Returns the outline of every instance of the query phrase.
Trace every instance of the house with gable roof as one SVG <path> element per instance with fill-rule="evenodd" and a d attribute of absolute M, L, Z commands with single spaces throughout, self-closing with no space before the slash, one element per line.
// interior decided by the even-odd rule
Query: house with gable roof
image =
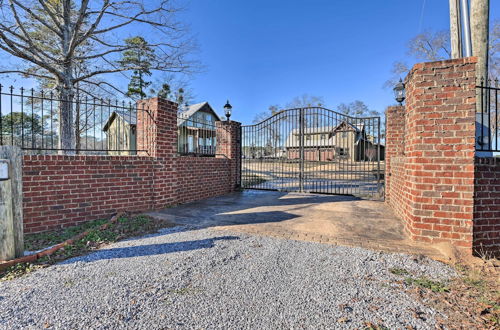
<path fill-rule="evenodd" d="M 215 155 L 216 147 L 216 127 L 215 122 L 220 120 L 220 118 L 207 101 L 188 106 L 182 111 L 178 113 L 177 123 L 178 129 L 178 152 L 181 154 L 190 154 L 207 156 L 211 156 Z M 137 148 L 137 118 L 136 113 L 116 110 L 112 112 L 102 129 L 106 135 L 106 141 L 108 148 L 108 154 L 113 155 L 134 155 Z"/>
<path fill-rule="evenodd" d="M 354 124 L 344 120 L 336 126 L 310 127 L 304 128 L 303 137 L 304 159 L 307 161 L 323 161 L 346 160 L 355 161 L 376 160 L 376 151 L 378 146 L 375 142 L 373 137 L 367 134 L 364 123 L 358 123 Z M 285 151 L 287 159 L 300 159 L 300 150 L 301 136 L 299 127 L 291 130 L 285 142 Z M 383 158 L 383 151 L 384 147 L 381 144 L 381 161 Z"/>

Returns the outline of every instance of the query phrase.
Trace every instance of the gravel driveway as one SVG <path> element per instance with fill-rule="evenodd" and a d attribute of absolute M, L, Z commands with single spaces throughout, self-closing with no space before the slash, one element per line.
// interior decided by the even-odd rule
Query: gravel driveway
<path fill-rule="evenodd" d="M 408 325 L 419 328 L 433 328 L 437 317 L 446 318 L 407 295 L 396 282 L 400 277 L 390 273 L 389 269 L 395 267 L 406 269 L 416 276 L 424 275 L 436 279 L 445 279 L 455 275 L 454 271 L 442 264 L 429 259 L 399 254 L 389 254 L 362 249 L 247 235 L 209 229 L 174 227 L 151 236 L 119 242 L 86 256 L 75 258 L 15 280 L 0 283 L 0 328 L 86 328 L 105 329 L 128 328 L 210 328 L 274 329 L 281 328 L 360 328 L 367 321 L 392 328 L 404 328 Z"/>

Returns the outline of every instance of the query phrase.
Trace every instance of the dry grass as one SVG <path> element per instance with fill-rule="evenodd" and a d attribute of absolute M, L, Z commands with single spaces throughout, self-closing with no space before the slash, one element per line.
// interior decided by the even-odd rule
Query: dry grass
<path fill-rule="evenodd" d="M 406 285 L 410 284 L 410 292 L 419 298 L 423 303 L 440 311 L 449 317 L 446 319 L 438 320 L 439 324 L 438 328 L 461 329 L 500 329 L 500 264 L 498 260 L 488 260 L 482 265 L 469 265 L 457 264 L 455 267 L 459 273 L 460 277 L 447 283 L 446 286 L 438 285 L 425 281 L 415 280 L 410 282 L 406 281 Z"/>

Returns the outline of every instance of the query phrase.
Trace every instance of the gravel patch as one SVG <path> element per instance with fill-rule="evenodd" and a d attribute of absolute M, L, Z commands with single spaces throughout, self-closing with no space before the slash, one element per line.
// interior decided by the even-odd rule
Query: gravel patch
<path fill-rule="evenodd" d="M 391 254 L 362 249 L 249 235 L 218 230 L 178 227 L 163 230 L 158 234 L 119 242 L 85 256 L 74 258 L 15 280 L 0 283 L 0 328 L 80 328 L 91 329 L 144 328 L 205 328 L 209 329 L 230 328 L 253 329 L 302 328 L 361 328 L 366 321 L 392 328 L 434 328 L 437 317 L 446 318 L 412 298 L 395 282 L 402 277 L 389 273 L 390 268 L 404 268 L 414 275 L 443 280 L 457 275 L 451 268 L 430 259 L 400 254 Z"/>

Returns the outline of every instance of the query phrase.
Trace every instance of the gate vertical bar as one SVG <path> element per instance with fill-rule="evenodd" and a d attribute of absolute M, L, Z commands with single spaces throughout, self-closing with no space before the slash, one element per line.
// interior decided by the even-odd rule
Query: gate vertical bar
<path fill-rule="evenodd" d="M 380 178 L 382 174 L 380 171 L 380 142 L 381 144 L 380 137 L 380 117 L 377 118 L 378 124 L 377 143 L 377 193 L 380 197 Z"/>
<path fill-rule="evenodd" d="M 243 144 L 244 146 L 243 139 L 243 129 L 240 125 L 239 130 L 239 176 L 238 188 L 242 188 L 243 184 L 243 172 L 242 174 L 243 167 L 242 162 L 243 164 Z M 213 143 L 211 143 L 211 147 L 213 147 Z"/>
<path fill-rule="evenodd" d="M 304 134 L 304 108 L 300 108 L 299 113 L 299 137 L 300 135 L 299 144 L 299 155 L 300 153 L 299 159 L 300 163 L 299 164 L 299 191 L 302 192 L 304 191 Z"/>
<path fill-rule="evenodd" d="M 378 126 L 377 143 L 377 192 L 380 196 L 381 182 L 381 171 L 380 167 L 381 155 L 380 151 L 381 139 L 381 129 L 380 124 L 381 126 L 381 121 L 380 117 L 377 118 L 378 122 Z"/>

